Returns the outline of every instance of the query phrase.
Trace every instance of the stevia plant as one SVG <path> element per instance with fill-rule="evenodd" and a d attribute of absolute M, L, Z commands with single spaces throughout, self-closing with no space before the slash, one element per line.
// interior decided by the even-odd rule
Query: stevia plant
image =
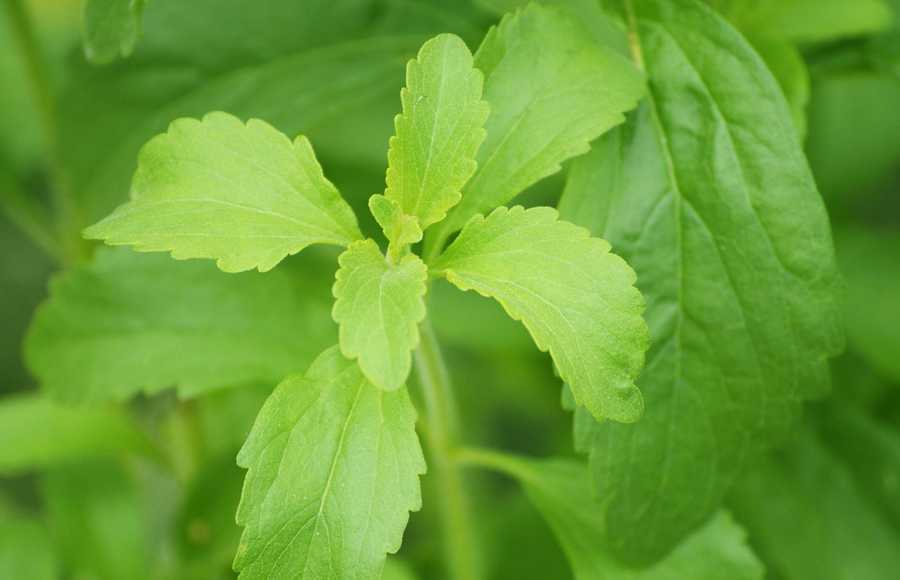
<path fill-rule="evenodd" d="M 475 212 L 511 198 L 507 176 L 533 181 L 553 169 L 563 151 L 537 151 L 517 126 L 508 130 L 508 139 L 484 145 L 491 108 L 483 98 L 484 70 L 502 64 L 523 26 L 566 27 L 570 22 L 534 7 L 503 22 L 480 47 L 476 62 L 461 38 L 447 34 L 428 40 L 407 67 L 407 80 L 389 149 L 385 192 L 369 198 L 369 208 L 388 241 L 385 253 L 373 239 L 363 239 L 352 209 L 323 174 L 308 138 L 290 139 L 260 119 L 244 122 L 226 113 L 210 113 L 201 120 L 180 119 L 143 148 L 132 184 L 130 201 L 84 232 L 87 237 L 144 251 L 168 251 L 177 259 L 210 258 L 224 271 L 270 270 L 286 257 L 316 243 L 340 245 L 332 314 L 339 327 L 339 344 L 322 352 L 303 375 L 284 379 L 263 407 L 237 461 L 248 470 L 237 518 L 245 528 L 234 566 L 244 577 L 378 578 L 387 554 L 398 550 L 409 512 L 421 506 L 418 477 L 427 469 L 415 428 L 417 414 L 405 387 L 415 360 L 427 407 L 429 442 L 448 503 L 443 511 L 449 527 L 463 514 L 451 498 L 460 494 L 458 477 L 440 464 L 452 450 L 446 425 L 447 379 L 439 348 L 425 317 L 428 278 L 443 277 L 459 287 L 498 300 L 510 316 L 524 323 L 540 349 L 550 352 L 574 399 L 598 420 L 636 421 L 643 409 L 642 398 L 634 382 L 642 364 L 648 336 L 634 273 L 602 240 L 561 219 L 552 207 L 497 207 L 486 216 Z M 622 112 L 634 106 L 643 83 L 617 56 L 598 49 L 582 58 L 622 80 L 614 90 L 597 85 L 582 89 L 605 102 L 604 110 L 577 131 L 568 147 L 586 148 L 588 139 L 623 121 Z M 465 227 L 447 248 L 442 247 L 449 225 L 431 245 L 427 264 L 412 248 L 434 227 L 448 219 Z M 497 118 L 491 125 L 554 120 Z M 525 177 L 519 165 L 523 153 L 535 155 Z M 502 90 L 502 72 L 489 88 Z"/>
<path fill-rule="evenodd" d="M 192 580 L 202 578 L 409 579 L 574 578 L 578 580 L 807 580 L 877 580 L 900 564 L 896 480 L 900 450 L 883 381 L 853 359 L 836 368 L 844 392 L 800 419 L 806 401 L 829 393 L 830 359 L 843 349 L 842 293 L 828 216 L 816 185 L 837 164 L 846 175 L 859 139 L 824 139 L 837 153 L 812 176 L 802 145 L 810 134 L 812 154 L 827 157 L 821 133 L 848 104 L 808 112 L 813 76 L 838 71 L 855 91 L 861 63 L 893 76 L 896 30 L 883 0 L 765 0 L 477 0 L 477 4 L 402 0 L 264 0 L 252 9 L 238 0 L 86 0 L 82 54 L 58 103 L 42 101 L 48 153 L 45 188 L 54 196 L 52 220 L 19 194 L 8 195 L 3 106 L 0 110 L 0 204 L 62 268 L 33 319 L 23 351 L 42 393 L 0 400 L 0 476 L 38 473 L 39 518 L 1 497 L 0 577 Z M 884 375 L 897 377 L 882 305 L 896 283 L 884 235 L 844 232 L 847 271 L 867 281 L 852 288 L 849 324 L 856 353 Z M 19 0 L 7 0 L 20 44 L 35 52 Z M 31 58 L 33 84 L 41 88 L 40 59 Z"/>

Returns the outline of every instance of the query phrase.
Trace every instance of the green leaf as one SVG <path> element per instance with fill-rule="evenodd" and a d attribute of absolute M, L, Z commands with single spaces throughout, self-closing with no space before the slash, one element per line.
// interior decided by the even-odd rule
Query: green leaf
<path fill-rule="evenodd" d="M 340 348 L 345 357 L 358 360 L 361 370 L 372 383 L 383 389 L 394 390 L 403 386 L 411 368 L 411 351 L 417 346 L 419 338 L 418 323 L 422 321 L 426 312 L 424 300 L 428 272 L 424 263 L 414 254 L 409 254 L 395 264 L 384 257 L 373 239 L 353 243 L 340 257 L 333 293 L 336 299 L 333 310 L 333 317 L 340 327 Z"/>
<path fill-rule="evenodd" d="M 113 61 L 120 57 L 127 57 L 132 53 L 140 34 L 141 21 L 145 0 L 86 0 L 84 7 L 84 48 L 87 59 L 96 64 L 105 64 Z"/>
<path fill-rule="evenodd" d="M 174 261 L 163 255 L 145 255 L 122 249 L 102 249 L 91 264 L 75 268 L 52 281 L 51 296 L 35 316 L 26 343 L 26 360 L 46 391 L 65 401 L 124 399 L 141 391 L 154 392 L 177 385 L 182 395 L 192 396 L 214 389 L 256 381 L 275 383 L 288 373 L 299 371 L 315 357 L 319 349 L 335 340 L 325 275 L 320 286 L 284 272 L 225 275 L 207 263 Z"/>
<path fill-rule="evenodd" d="M 844 464 L 827 449 L 813 429 L 805 428 L 789 448 L 772 456 L 762 465 L 742 477 L 729 502 L 740 521 L 747 527 L 752 542 L 768 565 L 771 573 L 785 579 L 848 580 L 881 580 L 900 568 L 900 532 L 884 517 L 884 513 L 870 503 Z"/>
<path fill-rule="evenodd" d="M 624 120 L 623 112 L 633 108 L 645 90 L 641 75 L 615 51 L 598 45 L 580 24 L 556 8 L 532 4 L 508 16 L 489 32 L 475 56 L 475 64 L 486 76 L 484 95 L 492 110 L 486 125 L 487 137 L 477 156 L 478 170 L 465 188 L 462 201 L 438 228 L 438 241 L 461 228 L 473 215 L 488 211 L 511 200 L 520 192 L 541 179 L 557 172 L 565 160 L 588 151 L 589 142 Z"/>
<path fill-rule="evenodd" d="M 36 580 L 59 580 L 61 572 L 53 544 L 47 531 L 41 523 L 33 519 L 11 513 L 8 509 L 0 505 L 0 578 Z"/>
<path fill-rule="evenodd" d="M 246 443 L 238 457 L 238 463 L 248 470 L 237 518 L 245 529 L 234 565 L 241 578 L 290 578 L 300 580 L 379 580 L 387 553 L 398 551 L 409 512 L 419 509 L 421 502 L 418 475 L 425 473 L 425 464 L 415 430 L 415 411 L 405 389 L 385 393 L 364 378 L 356 364 L 343 358 L 336 346 L 325 351 L 312 365 L 305 375 L 286 379 L 266 402 Z"/>
<path fill-rule="evenodd" d="M 58 405 L 43 397 L 32 395 L 16 395 L 0 398 L 0 474 L 13 475 L 61 464 L 83 461 L 90 458 L 114 456 L 131 451 L 148 452 L 149 448 L 147 441 L 134 424 L 122 411 L 112 408 L 89 408 L 73 409 Z"/>
<path fill-rule="evenodd" d="M 576 162 L 561 205 L 564 216 L 608 239 L 637 272 L 639 289 L 645 294 L 652 345 L 645 370 L 638 382 L 648 410 L 638 425 L 595 424 L 581 420 L 588 435 L 579 437 L 581 445 L 591 451 L 591 465 L 599 495 L 612 501 L 606 517 L 611 542 L 620 558 L 645 563 L 661 557 L 713 514 L 747 459 L 789 432 L 802 399 L 826 392 L 829 382 L 827 358 L 843 348 L 838 297 L 840 285 L 826 212 L 800 148 L 781 90 L 751 47 L 732 27 L 703 4 L 692 0 L 644 0 L 626 3 L 636 59 L 646 67 L 651 88 L 649 98 L 622 128 L 603 138 L 591 154 Z"/>
<path fill-rule="evenodd" d="M 176 259 L 213 258 L 224 272 L 236 272 L 256 268 L 263 272 L 271 269 L 284 258 L 314 243 L 345 246 L 361 236 L 352 211 L 335 188 L 324 176 L 308 140 L 302 135 L 293 142 L 263 121 L 252 119 L 246 124 L 225 112 L 207 114 L 202 120 L 180 119 L 170 126 L 168 132 L 153 139 L 142 149 L 131 191 L 132 200 L 86 231 L 86 237 L 103 240 L 112 245 L 132 245 L 142 251 L 170 251 Z"/>
<path fill-rule="evenodd" d="M 780 86 L 790 108 L 794 124 L 801 141 L 805 140 L 807 125 L 806 112 L 810 96 L 810 74 L 799 50 L 793 45 L 786 41 L 764 37 L 748 36 L 748 39 L 762 58 Z"/>
<path fill-rule="evenodd" d="M 462 188 L 476 170 L 475 156 L 486 135 L 483 127 L 488 115 L 488 105 L 482 98 L 483 74 L 474 68 L 472 55 L 460 37 L 443 33 L 425 43 L 416 58 L 407 65 L 406 86 L 401 92 L 403 112 L 395 118 L 396 134 L 390 141 L 385 197 L 398 203 L 405 214 L 416 217 L 422 230 L 444 218 L 448 210 L 460 201 Z"/>
<path fill-rule="evenodd" d="M 53 539 L 68 572 L 75 578 L 88 578 L 100 580 L 143 579 L 151 577 L 149 570 L 150 558 L 146 516 L 135 479 L 122 465 L 113 461 L 93 461 L 54 469 L 46 474 L 43 481 L 43 495 Z"/>
<path fill-rule="evenodd" d="M 644 304 L 640 293 L 634 288 L 635 274 L 622 259 L 611 253 L 607 241 L 590 237 L 588 231 L 558 219 L 556 210 L 544 207 L 527 209 L 517 206 L 511 209 L 500 207 L 487 217 L 477 216 L 469 222 L 454 242 L 436 262 L 433 268 L 458 287 L 497 299 L 512 318 L 523 321 L 541 351 L 549 351 L 563 379 L 570 384 L 576 401 L 596 417 L 631 423 L 639 418 L 643 409 L 642 397 L 634 382 L 642 366 L 648 341 L 646 325 L 641 317 Z"/>
<path fill-rule="evenodd" d="M 408 245 L 419 242 L 422 238 L 423 234 L 417 218 L 404 213 L 398 202 L 376 193 L 369 198 L 369 208 L 376 221 L 381 227 L 389 241 L 389 254 L 396 259 Z"/>
<path fill-rule="evenodd" d="M 900 294 L 900 270 L 897 266 L 897 256 L 900 251 L 900 233 L 891 230 L 877 231 L 868 231 L 857 227 L 840 231 L 838 237 L 838 257 L 847 282 L 845 317 L 850 346 L 882 375 L 895 381 L 900 381 L 900 304 L 897 299 Z"/>
<path fill-rule="evenodd" d="M 683 580 L 689 578 L 693 580 L 762 580 L 764 573 L 762 565 L 747 545 L 744 532 L 727 513 L 719 512 L 709 523 L 685 540 L 665 559 L 649 568 L 635 569 L 627 567 L 615 560 L 603 546 L 605 535 L 602 503 L 594 499 L 588 469 L 581 462 L 565 459 L 533 460 L 491 453 L 484 458 L 490 466 L 518 480 L 530 500 L 548 522 L 570 561 L 576 580 Z"/>

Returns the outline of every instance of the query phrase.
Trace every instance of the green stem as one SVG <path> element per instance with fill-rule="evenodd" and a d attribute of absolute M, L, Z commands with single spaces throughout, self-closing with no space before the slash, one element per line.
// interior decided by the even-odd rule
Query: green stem
<path fill-rule="evenodd" d="M 434 479 L 440 504 L 445 564 L 449 580 L 478 580 L 480 576 L 476 551 L 476 541 L 470 522 L 471 518 L 469 502 L 464 490 L 462 474 L 454 459 L 454 453 L 459 441 L 459 426 L 456 406 L 447 369 L 436 337 L 428 319 L 422 323 L 420 345 L 415 354 L 415 362 L 424 401 L 427 429 L 425 433 L 426 444 L 429 452 L 429 472 Z"/>
<path fill-rule="evenodd" d="M 80 234 L 81 226 L 77 211 L 66 180 L 61 159 L 58 138 L 58 126 L 55 102 L 43 54 L 28 15 L 21 0 L 4 0 L 12 35 L 22 57 L 28 83 L 35 103 L 48 157 L 57 222 L 58 236 L 62 246 L 61 253 L 67 263 L 78 262 L 84 255 L 85 246 Z"/>
<path fill-rule="evenodd" d="M 455 457 L 456 462 L 463 466 L 476 467 L 510 475 L 519 475 L 523 470 L 523 465 L 515 456 L 509 455 L 501 452 L 488 449 L 472 447 L 465 447 L 457 450 Z"/>

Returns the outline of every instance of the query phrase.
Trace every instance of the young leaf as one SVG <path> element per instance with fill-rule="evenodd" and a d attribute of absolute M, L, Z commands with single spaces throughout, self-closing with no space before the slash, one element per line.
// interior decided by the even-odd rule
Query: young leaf
<path fill-rule="evenodd" d="M 627 567 L 619 562 L 603 547 L 605 534 L 602 503 L 595 500 L 588 470 L 582 463 L 567 459 L 533 460 L 491 453 L 486 459 L 490 466 L 518 480 L 529 499 L 548 522 L 570 561 L 576 580 L 685 580 L 762 580 L 764 573 L 762 565 L 747 545 L 744 532 L 727 513 L 720 512 L 708 524 L 684 541 L 665 559 L 648 568 L 636 569 Z"/>
<path fill-rule="evenodd" d="M 325 274 L 321 287 L 283 272 L 224 275 L 208 263 L 174 261 L 163 255 L 140 254 L 124 249 L 100 249 L 93 263 L 71 270 L 53 281 L 49 300 L 40 307 L 32 323 L 25 345 L 26 362 L 46 390 L 59 399 L 75 402 L 127 398 L 141 391 L 154 392 L 177 385 L 185 397 L 218 388 L 256 381 L 275 383 L 287 374 L 301 370 L 326 345 L 334 341 L 334 327 L 330 317 Z"/>
<path fill-rule="evenodd" d="M 279 385 L 261 410 L 253 429 L 238 457 L 238 464 L 249 469 L 236 519 L 245 528 L 234 564 L 241 578 L 290 578 L 300 580 L 379 580 L 386 556 L 399 548 L 409 512 L 419 509 L 421 502 L 418 476 L 425 472 L 425 465 L 415 428 L 415 411 L 405 389 L 387 393 L 365 380 L 356 363 L 344 359 L 336 346 L 325 351 L 312 365 L 306 375 L 289 378 Z"/>
<path fill-rule="evenodd" d="M 140 33 L 141 21 L 145 0 L 86 0 L 84 7 L 84 48 L 87 59 L 96 64 L 106 64 L 120 57 L 128 57 L 134 49 Z"/>
<path fill-rule="evenodd" d="M 385 197 L 398 203 L 405 214 L 416 217 L 422 230 L 444 218 L 448 209 L 459 203 L 462 187 L 476 170 L 475 156 L 486 135 L 483 125 L 488 115 L 488 104 L 482 100 L 483 74 L 473 67 L 472 56 L 462 39 L 454 35 L 442 34 L 426 42 L 419 52 L 417 59 L 410 61 L 407 67 L 407 85 L 401 92 L 403 112 L 395 118 L 396 135 L 390 139 Z"/>
<path fill-rule="evenodd" d="M 510 316 L 523 322 L 542 351 L 549 351 L 563 379 L 571 385 L 575 400 L 597 418 L 628 422 L 637 421 L 643 410 L 642 397 L 634 382 L 642 366 L 648 341 L 646 325 L 642 318 L 643 299 L 634 286 L 634 272 L 622 259 L 611 253 L 607 241 L 590 237 L 588 231 L 558 219 L 556 210 L 544 207 L 527 209 L 517 206 L 511 209 L 500 207 L 487 217 L 477 216 L 469 222 L 451 246 L 437 260 L 433 268 L 463 290 L 473 290 L 499 301 Z"/>
<path fill-rule="evenodd" d="M 372 383 L 383 389 L 394 390 L 403 386 L 411 368 L 411 351 L 418 343 L 418 324 L 425 316 L 424 296 L 426 292 L 427 267 L 415 254 L 409 254 L 395 264 L 385 258 L 374 241 L 366 240 L 352 244 L 339 258 L 340 267 L 337 272 L 333 293 L 336 299 L 333 310 L 333 318 L 340 326 L 340 348 L 346 357 L 359 360 L 360 369 Z"/>
<path fill-rule="evenodd" d="M 316 242 L 345 246 L 361 236 L 352 211 L 335 188 L 324 176 L 307 139 L 301 135 L 293 142 L 263 121 L 252 119 L 246 124 L 225 112 L 207 114 L 202 120 L 181 119 L 171 124 L 168 132 L 151 140 L 142 148 L 131 192 L 132 199 L 106 218 L 85 231 L 86 237 L 103 240 L 112 245 L 133 245 L 140 251 L 171 251 L 174 258 L 213 258 L 224 272 L 235 272 L 256 268 L 262 271 L 270 270 L 284 258 Z"/>
<path fill-rule="evenodd" d="M 416 243 L 422 239 L 423 233 L 417 218 L 404 213 L 398 202 L 376 193 L 369 198 L 369 208 L 376 221 L 381 227 L 389 241 L 389 254 L 395 258 L 399 258 L 399 252 L 409 245 Z"/>
<path fill-rule="evenodd" d="M 122 411 L 111 408 L 88 408 L 74 409 L 56 404 L 46 398 L 33 395 L 16 395 L 0 398 L 0 475 L 13 475 L 67 463 L 76 463 L 92 458 L 116 456 L 130 451 L 149 452 L 149 442 Z"/>
<path fill-rule="evenodd" d="M 524 189 L 541 179 L 558 171 L 562 161 L 588 151 L 589 142 L 624 120 L 623 112 L 633 108 L 644 91 L 643 79 L 633 66 L 613 50 L 598 45 L 580 24 L 556 8 L 533 4 L 508 16 L 489 32 L 475 56 L 475 64 L 485 75 L 485 96 L 491 111 L 486 126 L 488 136 L 478 154 L 478 170 L 466 187 L 461 202 L 438 228 L 438 239 L 458 230 L 475 214 L 488 211 L 511 200 Z"/>
<path fill-rule="evenodd" d="M 591 449 L 591 464 L 600 497 L 613 498 L 606 516 L 610 540 L 622 558 L 644 562 L 659 558 L 712 515 L 748 458 L 789 431 L 801 399 L 826 391 L 829 380 L 827 358 L 842 349 L 838 302 L 839 284 L 827 216 L 796 138 L 788 110 L 777 84 L 746 40 L 711 10 L 695 0 L 643 0 L 626 4 L 636 60 L 647 68 L 651 95 L 623 128 L 607 136 L 593 153 L 578 162 L 562 204 L 565 216 L 608 238 L 638 272 L 639 287 L 645 295 L 653 347 L 638 385 L 647 400 L 647 413 L 638 425 L 588 424 L 584 444 Z"/>

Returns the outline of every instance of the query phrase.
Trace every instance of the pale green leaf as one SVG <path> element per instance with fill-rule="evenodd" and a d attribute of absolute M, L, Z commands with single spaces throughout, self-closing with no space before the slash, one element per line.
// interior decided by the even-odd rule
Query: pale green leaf
<path fill-rule="evenodd" d="M 263 121 L 252 119 L 246 124 L 225 112 L 207 114 L 202 120 L 182 119 L 174 122 L 166 133 L 151 140 L 142 148 L 131 190 L 132 199 L 103 220 L 86 230 L 86 237 L 103 240 L 112 245 L 132 245 L 142 251 L 170 251 L 175 258 L 213 258 L 221 270 L 235 272 L 256 268 L 262 271 L 270 270 L 284 258 L 314 243 L 332 244 L 345 246 L 360 236 L 353 212 L 334 187 L 324 176 L 308 140 L 302 136 L 292 141 Z"/>
<path fill-rule="evenodd" d="M 80 462 L 91 458 L 115 456 L 132 451 L 146 453 L 150 450 L 148 441 L 122 410 L 113 408 L 85 408 L 75 409 L 57 404 L 46 398 L 34 395 L 14 395 L 0 399 L 0 474 L 13 475 L 63 464 Z"/>
<path fill-rule="evenodd" d="M 662 556 L 712 515 L 748 458 L 789 432 L 802 399 L 828 391 L 828 358 L 843 347 L 838 301 L 840 285 L 826 212 L 802 153 L 781 90 L 747 42 L 715 12 L 694 0 L 640 0 L 628 15 L 637 60 L 647 68 L 651 95 L 624 127 L 603 138 L 591 154 L 577 161 L 561 205 L 564 216 L 608 239 L 637 272 L 639 289 L 646 295 L 652 346 L 639 385 L 647 401 L 645 418 L 633 426 L 587 423 L 579 442 L 591 450 L 591 464 L 600 497 L 613 497 L 606 518 L 611 541 L 621 557 L 642 563 Z"/>
<path fill-rule="evenodd" d="M 333 310 L 333 317 L 340 327 L 340 348 L 346 357 L 358 360 L 361 370 L 371 382 L 383 389 L 394 390 L 403 386 L 411 368 L 411 352 L 419 341 L 418 324 L 425 316 L 424 296 L 426 292 L 427 267 L 415 254 L 409 254 L 396 263 L 386 259 L 372 239 L 353 243 L 339 258 L 340 267 L 337 272 L 333 293 L 336 299 Z"/>
<path fill-rule="evenodd" d="M 576 580 L 762 580 L 764 573 L 762 565 L 747 545 L 744 531 L 724 512 L 717 513 L 708 524 L 687 538 L 664 559 L 651 567 L 639 569 L 629 568 L 616 560 L 604 546 L 605 538 L 603 504 L 594 498 L 588 470 L 582 463 L 567 459 L 533 460 L 492 453 L 478 457 L 485 464 L 518 480 L 530 500 L 548 522 L 569 559 Z"/>
<path fill-rule="evenodd" d="M 486 125 L 487 137 L 478 154 L 478 170 L 465 188 L 462 200 L 438 228 L 438 241 L 462 227 L 473 215 L 488 211 L 511 200 L 524 189 L 541 179 L 558 171 L 562 162 L 588 150 L 589 142 L 624 120 L 623 113 L 633 108 L 645 90 L 641 74 L 614 50 L 598 45 L 582 25 L 557 8 L 533 4 L 506 17 L 489 32 L 475 56 L 475 64 L 486 76 L 484 95 L 492 110 Z"/>
<path fill-rule="evenodd" d="M 323 347 L 334 341 L 335 330 L 329 315 L 328 274 L 307 281 L 286 272 L 224 274 L 208 263 L 172 261 L 168 256 L 140 254 L 124 249 L 101 249 L 92 263 L 71 270 L 53 281 L 49 300 L 36 312 L 26 343 L 26 361 L 46 391 L 69 402 L 126 398 L 141 391 L 156 392 L 176 385 L 186 397 L 218 388 L 256 381 L 274 384 L 289 373 L 302 370 Z"/>
<path fill-rule="evenodd" d="M 423 233 L 417 218 L 404 213 L 398 202 L 379 194 L 375 194 L 369 198 L 369 208 L 376 221 L 381 227 L 390 244 L 389 253 L 395 257 L 406 247 L 421 240 Z"/>
<path fill-rule="evenodd" d="M 86 0 L 84 7 L 84 48 L 87 59 L 96 64 L 110 63 L 120 57 L 128 57 L 134 49 L 140 33 L 141 21 L 145 0 Z"/>
<path fill-rule="evenodd" d="M 415 411 L 405 389 L 386 393 L 365 380 L 356 363 L 344 359 L 336 346 L 324 352 L 303 376 L 289 378 L 279 385 L 265 404 L 237 461 L 248 469 L 237 520 L 245 528 L 234 566 L 242 578 L 313 580 L 379 580 L 387 553 L 398 551 L 409 512 L 419 509 L 421 502 L 418 476 L 425 472 L 425 464 L 415 430 Z"/>
<path fill-rule="evenodd" d="M 488 105 L 482 98 L 483 74 L 474 68 L 472 55 L 460 37 L 444 33 L 423 44 L 416 59 L 409 62 L 406 75 L 406 87 L 401 90 L 402 112 L 395 119 L 396 134 L 390 139 L 385 197 L 398 203 L 405 214 L 416 217 L 422 230 L 444 218 L 448 209 L 460 202 L 462 188 L 476 170 L 475 156 L 486 134 L 483 127 L 488 114 Z"/>
<path fill-rule="evenodd" d="M 631 423 L 639 418 L 643 409 L 642 397 L 634 382 L 643 364 L 645 351 L 648 345 L 647 328 L 641 316 L 644 304 L 641 295 L 634 287 L 635 273 L 621 258 L 611 253 L 608 242 L 590 236 L 587 230 L 559 220 L 555 209 L 543 207 L 527 209 L 517 206 L 511 209 L 500 207 L 487 217 L 477 216 L 468 223 L 459 236 L 434 265 L 434 269 L 463 290 L 474 290 L 501 303 L 509 315 L 525 324 L 539 348 L 550 353 L 563 379 L 570 384 L 576 401 L 596 417 Z"/>

